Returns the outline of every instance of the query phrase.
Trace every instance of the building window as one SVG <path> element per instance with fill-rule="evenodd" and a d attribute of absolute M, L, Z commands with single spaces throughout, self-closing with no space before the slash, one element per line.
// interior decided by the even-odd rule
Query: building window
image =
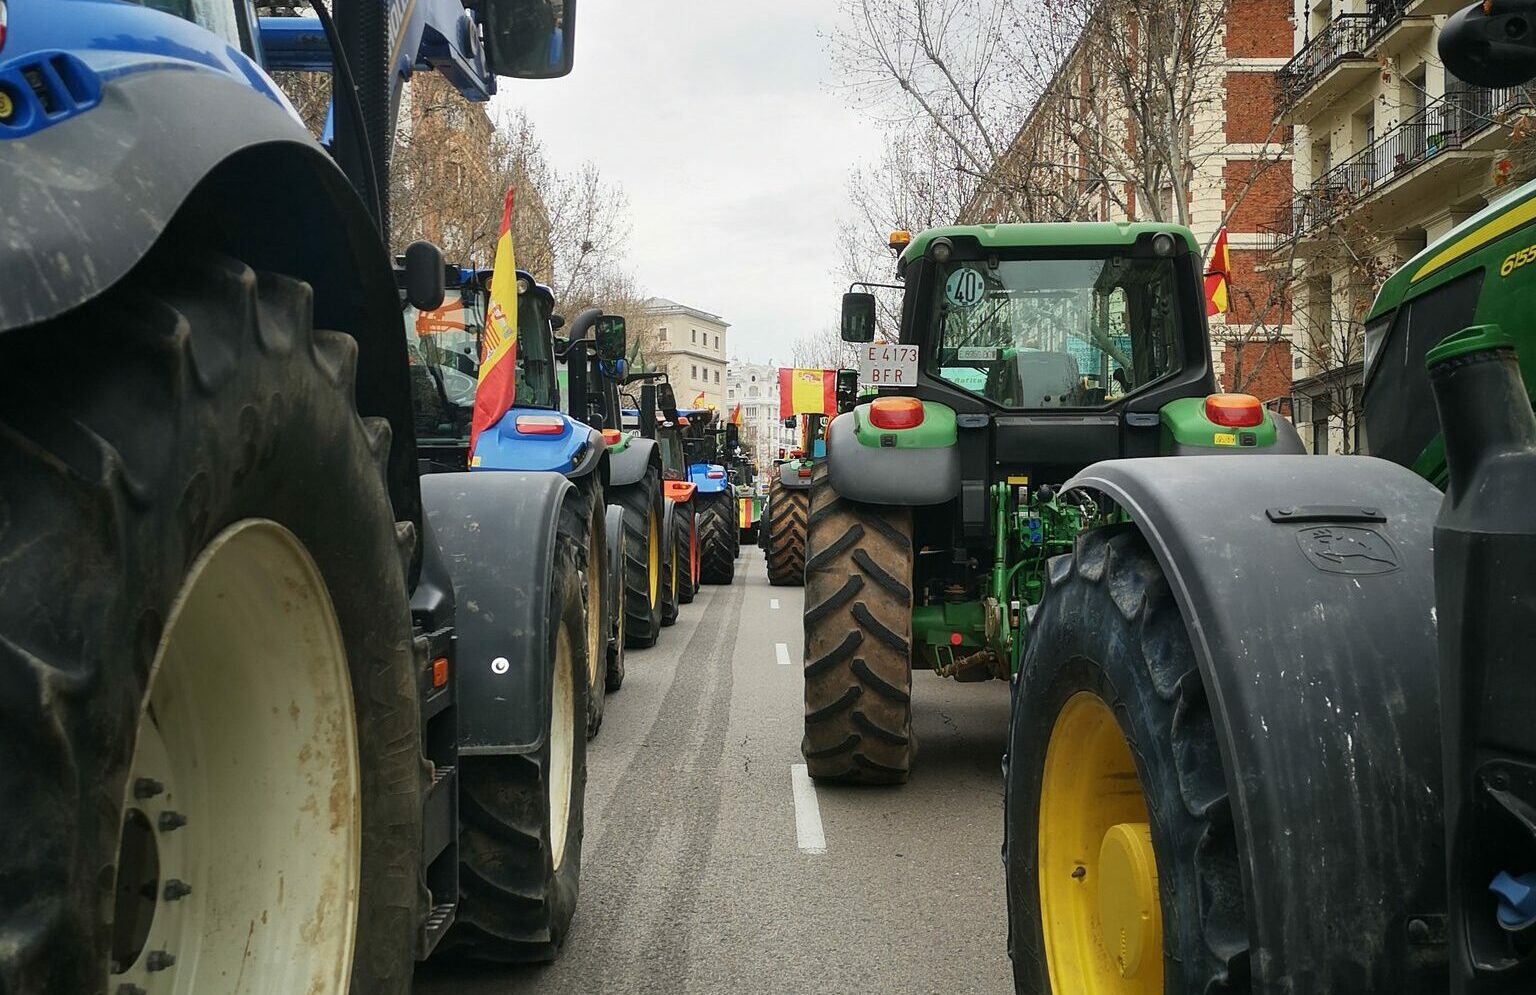
<path fill-rule="evenodd" d="M 749 388 L 748 396 L 752 398 L 756 398 L 760 396 L 760 389 L 754 386 Z"/>
<path fill-rule="evenodd" d="M 714 370 L 714 383 L 719 385 L 720 381 L 720 374 L 719 370 Z"/>
<path fill-rule="evenodd" d="M 698 334 L 697 329 L 691 329 L 691 338 L 692 342 L 696 344 L 698 341 Z"/>
<path fill-rule="evenodd" d="M 720 341 L 718 333 L 714 337 L 714 348 L 718 349 L 720 346 Z"/>
<path fill-rule="evenodd" d="M 659 329 L 659 339 L 662 341 L 667 341 L 668 337 L 668 330 L 666 326 L 661 326 Z"/>
<path fill-rule="evenodd" d="M 1327 455 L 1329 451 L 1329 420 L 1325 417 L 1312 422 L 1313 442 L 1313 455 Z"/>
<path fill-rule="evenodd" d="M 691 379 L 697 380 L 698 376 L 698 370 L 696 365 L 691 365 Z"/>

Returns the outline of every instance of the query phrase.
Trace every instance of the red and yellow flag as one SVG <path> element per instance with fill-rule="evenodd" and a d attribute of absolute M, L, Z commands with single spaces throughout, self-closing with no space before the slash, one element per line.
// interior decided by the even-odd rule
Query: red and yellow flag
<path fill-rule="evenodd" d="M 702 390 L 694 400 L 692 406 L 695 409 L 703 409 L 706 405 L 706 398 L 705 394 Z"/>
<path fill-rule="evenodd" d="M 836 370 L 781 368 L 779 372 L 780 418 L 785 419 L 802 414 L 831 414 L 836 412 Z"/>
<path fill-rule="evenodd" d="M 740 427 L 742 424 L 742 413 L 741 404 L 739 401 L 734 407 L 730 419 L 730 423 L 735 426 Z"/>
<path fill-rule="evenodd" d="M 493 266 L 485 325 L 482 336 L 480 368 L 471 425 L 470 451 L 473 455 L 480 433 L 498 422 L 515 404 L 517 327 L 517 285 L 515 256 L 511 232 L 515 187 L 508 187 Z"/>
<path fill-rule="evenodd" d="M 1226 313 L 1229 307 L 1231 270 L 1227 236 L 1227 231 L 1224 226 L 1219 232 L 1213 244 L 1205 276 L 1205 286 L 1208 316 Z"/>

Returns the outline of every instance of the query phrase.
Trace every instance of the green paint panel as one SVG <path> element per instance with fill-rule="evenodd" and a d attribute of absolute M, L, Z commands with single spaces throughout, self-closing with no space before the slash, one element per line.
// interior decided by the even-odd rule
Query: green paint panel
<path fill-rule="evenodd" d="M 627 432 L 620 432 L 618 441 L 607 444 L 607 448 L 610 453 L 621 453 L 627 450 L 633 440 L 634 436 Z"/>
<path fill-rule="evenodd" d="M 1171 454 L 1176 446 L 1195 446 L 1216 449 L 1260 449 L 1272 446 L 1276 443 L 1277 433 L 1274 423 L 1268 416 L 1258 426 L 1241 428 L 1221 426 L 1209 420 L 1205 413 L 1205 397 L 1178 399 L 1167 404 L 1160 411 L 1162 431 L 1162 452 Z"/>
<path fill-rule="evenodd" d="M 1066 223 L 994 224 L 939 227 L 917 234 L 899 258 L 903 265 L 922 256 L 930 242 L 936 237 L 975 237 L 982 247 L 1000 249 L 1038 247 L 1077 247 L 1100 249 L 1109 246 L 1129 246 L 1146 233 L 1167 232 L 1184 240 L 1192 252 L 1200 252 L 1200 247 L 1191 231 L 1184 226 L 1149 222 L 1126 223 L 1112 222 L 1072 222 Z"/>
<path fill-rule="evenodd" d="M 974 649 L 985 645 L 985 611 L 981 602 L 958 602 L 916 607 L 913 612 L 913 637 L 915 641 L 930 646 L 956 648 L 951 640 L 953 633 L 960 633 L 962 640 L 959 646 Z"/>
<path fill-rule="evenodd" d="M 880 429 L 869 422 L 870 404 L 860 405 L 853 410 L 855 436 L 861 445 L 873 448 L 921 449 L 945 448 L 955 445 L 957 439 L 955 412 L 945 404 L 923 401 L 924 418 L 918 426 L 908 429 Z M 885 438 L 894 438 L 894 443 L 884 443 Z"/>

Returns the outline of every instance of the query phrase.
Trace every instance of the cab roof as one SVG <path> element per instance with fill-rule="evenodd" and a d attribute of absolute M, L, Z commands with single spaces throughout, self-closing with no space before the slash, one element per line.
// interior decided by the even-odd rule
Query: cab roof
<path fill-rule="evenodd" d="M 940 236 L 974 238 L 985 248 L 1005 249 L 1028 247 L 1066 246 L 1081 247 L 1129 246 L 1146 233 L 1166 232 L 1183 239 L 1192 252 L 1199 253 L 1200 247 L 1191 230 L 1182 225 L 1154 222 L 1056 222 L 1052 223 L 1014 223 L 946 226 L 926 230 L 916 235 L 899 257 L 901 267 L 923 255 L 929 243 Z"/>

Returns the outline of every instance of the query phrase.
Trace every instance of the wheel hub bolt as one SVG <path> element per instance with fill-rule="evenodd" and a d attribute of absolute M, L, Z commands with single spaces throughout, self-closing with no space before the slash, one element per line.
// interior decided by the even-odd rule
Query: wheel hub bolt
<path fill-rule="evenodd" d="M 135 780 L 133 788 L 134 797 L 139 800 L 145 800 L 156 796 L 162 793 L 164 789 L 163 783 L 152 778 L 140 777 Z"/>
<path fill-rule="evenodd" d="M 170 810 L 160 812 L 158 819 L 158 827 L 160 831 L 165 832 L 172 831 L 186 825 L 188 820 L 186 816 L 178 812 Z"/>
<path fill-rule="evenodd" d="M 178 879 L 169 879 L 164 883 L 163 896 L 166 901 L 176 901 L 190 894 L 192 890 L 191 886 Z"/>
<path fill-rule="evenodd" d="M 164 970 L 172 966 L 175 962 L 176 958 L 167 951 L 159 950 L 153 950 L 147 955 L 145 965 L 147 971 L 154 972 Z"/>

